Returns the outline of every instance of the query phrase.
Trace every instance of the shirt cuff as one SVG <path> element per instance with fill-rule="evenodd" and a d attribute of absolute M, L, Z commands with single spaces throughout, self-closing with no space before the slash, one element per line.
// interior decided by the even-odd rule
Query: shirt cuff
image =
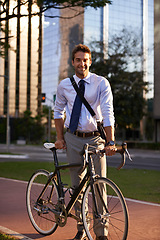
<path fill-rule="evenodd" d="M 110 126 L 114 127 L 115 122 L 114 118 L 112 119 L 104 119 L 103 122 L 103 126 L 105 127 Z"/>
<path fill-rule="evenodd" d="M 59 119 L 64 118 L 64 114 L 62 113 L 63 114 L 56 112 L 54 112 L 54 119 Z"/>

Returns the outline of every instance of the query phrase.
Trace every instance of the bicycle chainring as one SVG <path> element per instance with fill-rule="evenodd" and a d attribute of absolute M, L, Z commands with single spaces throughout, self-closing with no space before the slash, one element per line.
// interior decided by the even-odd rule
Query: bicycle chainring
<path fill-rule="evenodd" d="M 55 218 L 56 222 L 60 227 L 64 227 L 66 225 L 67 219 L 67 212 L 65 208 L 62 204 L 58 204 L 56 207 L 56 210 L 61 213 L 58 215 L 59 214 L 55 214 Z"/>

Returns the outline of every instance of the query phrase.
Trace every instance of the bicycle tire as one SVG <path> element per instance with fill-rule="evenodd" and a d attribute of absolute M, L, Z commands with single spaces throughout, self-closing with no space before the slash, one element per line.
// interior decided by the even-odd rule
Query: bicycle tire
<path fill-rule="evenodd" d="M 45 170 L 37 170 L 31 177 L 28 183 L 26 194 L 26 199 L 27 211 L 31 222 L 36 231 L 44 235 L 49 235 L 51 234 L 57 229 L 58 225 L 56 222 L 54 213 L 50 211 L 50 209 L 55 207 L 58 201 L 59 197 L 57 186 L 54 180 L 52 180 L 50 184 L 45 191 L 42 198 L 38 204 L 37 200 L 38 198 L 49 177 L 49 172 Z M 53 192 L 52 197 L 50 202 L 48 202 L 48 198 L 50 195 L 51 189 L 53 185 Z"/>
<path fill-rule="evenodd" d="M 98 216 L 93 203 L 93 194 L 91 190 L 91 185 L 89 184 L 86 189 L 83 197 L 82 206 L 82 217 L 84 226 L 88 239 L 91 240 L 96 239 L 96 236 L 107 236 L 107 240 L 113 239 L 126 240 L 128 232 L 128 222 L 129 220 L 127 206 L 124 198 L 120 190 L 114 182 L 107 178 L 102 178 L 98 177 L 93 184 L 93 187 L 96 192 L 96 199 L 98 211 Z M 103 197 L 107 203 L 108 214 L 103 203 L 103 200 L 100 200 L 100 196 L 104 196 Z"/>

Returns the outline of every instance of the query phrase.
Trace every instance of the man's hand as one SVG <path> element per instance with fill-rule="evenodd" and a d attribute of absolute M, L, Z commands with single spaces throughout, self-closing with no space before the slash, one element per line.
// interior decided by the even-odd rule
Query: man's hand
<path fill-rule="evenodd" d="M 55 143 L 55 147 L 58 149 L 66 149 L 66 144 L 64 140 L 57 140 Z"/>
<path fill-rule="evenodd" d="M 115 154 L 117 150 L 117 147 L 116 149 L 115 145 L 111 146 L 107 146 L 103 149 L 105 149 L 105 152 L 107 156 L 111 156 Z"/>

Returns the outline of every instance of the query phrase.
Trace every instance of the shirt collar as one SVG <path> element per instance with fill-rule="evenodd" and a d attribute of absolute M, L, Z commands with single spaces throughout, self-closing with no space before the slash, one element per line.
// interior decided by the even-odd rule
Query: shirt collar
<path fill-rule="evenodd" d="M 91 73 L 89 72 L 87 76 L 84 78 L 83 79 L 85 82 L 90 83 L 90 79 Z M 77 84 L 78 84 L 80 80 L 83 80 L 81 79 L 75 75 L 73 76 Z"/>

